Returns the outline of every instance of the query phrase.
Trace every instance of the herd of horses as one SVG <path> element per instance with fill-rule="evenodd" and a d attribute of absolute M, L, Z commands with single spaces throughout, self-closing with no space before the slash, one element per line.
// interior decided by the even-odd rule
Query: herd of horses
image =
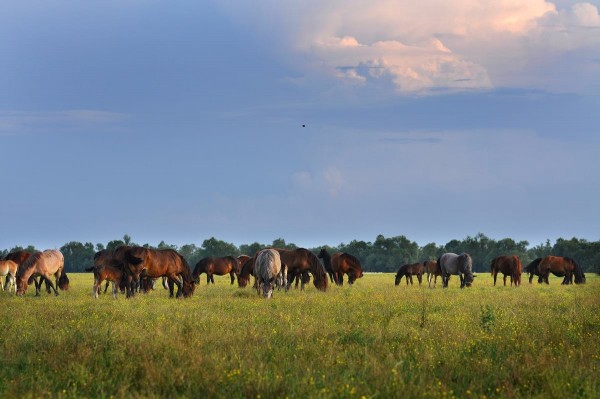
<path fill-rule="evenodd" d="M 504 287 L 508 276 L 511 284 L 517 287 L 521 285 L 521 276 L 523 272 L 529 273 L 529 283 L 532 283 L 534 276 L 538 276 L 538 283 L 544 283 L 549 284 L 549 277 L 550 273 L 558 277 L 563 277 L 563 284 L 582 284 L 586 282 L 586 278 L 582 269 L 572 258 L 557 256 L 548 256 L 536 259 L 523 268 L 519 256 L 498 256 L 492 260 L 490 267 L 495 287 L 498 273 L 503 273 Z M 403 276 L 405 277 L 407 285 L 413 283 L 413 276 L 417 277 L 419 284 L 421 284 L 423 275 L 427 273 L 427 278 L 430 288 L 433 279 L 433 287 L 435 287 L 438 275 L 442 278 L 443 287 L 447 287 L 451 275 L 458 275 L 460 279 L 460 287 L 470 287 L 475 277 L 472 270 L 472 260 L 470 255 L 465 253 L 458 255 L 451 253 L 445 253 L 436 261 L 427 261 L 419 263 L 407 264 L 400 267 L 395 277 L 395 285 L 399 285 Z"/>
<path fill-rule="evenodd" d="M 330 283 L 343 286 L 345 275 L 350 285 L 363 276 L 362 266 L 357 258 L 345 252 L 330 253 L 324 248 L 317 255 L 304 248 L 290 249 L 270 248 L 259 251 L 253 256 L 206 257 L 197 262 L 193 271 L 183 256 L 173 249 L 152 249 L 144 247 L 123 245 L 113 250 L 103 250 L 96 253 L 91 267 L 84 270 L 94 274 L 93 296 L 97 298 L 101 291 L 101 284 L 105 283 L 104 293 L 112 283 L 112 293 L 115 298 L 120 291 L 130 298 L 137 292 L 147 292 L 154 289 L 156 281 L 161 278 L 164 288 L 168 289 L 171 297 L 192 297 L 202 273 L 206 274 L 207 284 L 214 283 L 214 275 L 223 276 L 229 274 L 232 286 L 237 281 L 240 288 L 248 286 L 251 275 L 255 278 L 254 286 L 259 294 L 270 299 L 275 288 L 289 290 L 293 283 L 301 283 L 301 289 L 312 280 L 317 290 L 326 291 Z M 2 289 L 10 292 L 13 287 L 18 297 L 24 295 L 29 284 L 35 283 L 36 296 L 40 295 L 41 285 L 45 282 L 47 292 L 59 295 L 58 289 L 69 290 L 69 279 L 64 270 L 64 257 L 58 250 L 47 250 L 33 254 L 23 251 L 12 252 L 0 261 L 0 277 L 5 277 L 5 283 L 0 285 Z M 550 256 L 536 259 L 523 268 L 519 256 L 498 256 L 491 261 L 491 271 L 495 286 L 498 273 L 502 273 L 505 287 L 508 276 L 511 285 L 520 286 L 522 271 L 529 273 L 529 283 L 537 275 L 539 283 L 549 283 L 548 278 L 550 273 L 563 278 L 562 284 L 582 284 L 586 281 L 584 272 L 574 260 L 568 257 Z M 469 254 L 445 253 L 435 261 L 430 260 L 401 266 L 395 276 L 395 286 L 399 285 L 404 276 L 407 285 L 413 283 L 413 275 L 422 284 L 422 275 L 427 274 L 428 287 L 436 287 L 437 277 L 441 277 L 443 287 L 447 287 L 451 276 L 458 275 L 461 288 L 470 287 L 474 282 L 473 261 Z"/>

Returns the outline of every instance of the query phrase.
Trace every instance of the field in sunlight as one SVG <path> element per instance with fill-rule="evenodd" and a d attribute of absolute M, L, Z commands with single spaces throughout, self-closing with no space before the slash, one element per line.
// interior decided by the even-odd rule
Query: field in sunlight
<path fill-rule="evenodd" d="M 215 277 L 217 285 L 207 286 L 203 278 L 192 299 L 171 300 L 163 289 L 128 300 L 104 295 L 95 301 L 91 296 L 92 274 L 71 274 L 71 289 L 57 297 L 45 293 L 36 298 L 31 286 L 23 298 L 0 292 L 4 313 L 1 323 L 0 397 L 244 397 L 530 397 L 548 398 L 599 397 L 600 333 L 600 277 L 589 275 L 583 286 L 561 286 L 559 278 L 552 279 L 549 286 L 526 283 L 519 288 L 492 286 L 492 276 L 481 273 L 471 289 L 459 289 L 456 277 L 447 289 L 400 285 L 395 287 L 393 274 L 367 274 L 352 287 L 333 287 L 326 293 L 317 292 L 311 284 L 305 291 L 275 292 L 272 300 L 263 300 L 252 290 L 229 285 L 228 277 Z"/>

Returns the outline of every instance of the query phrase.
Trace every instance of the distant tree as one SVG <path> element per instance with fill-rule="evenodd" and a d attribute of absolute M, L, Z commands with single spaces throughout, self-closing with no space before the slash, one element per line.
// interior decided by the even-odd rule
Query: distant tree
<path fill-rule="evenodd" d="M 286 241 L 282 238 L 278 238 L 274 240 L 271 246 L 274 248 L 290 249 L 294 249 L 299 248 L 294 244 L 292 243 L 286 244 Z"/>
<path fill-rule="evenodd" d="M 64 267 L 66 272 L 82 272 L 85 268 L 90 267 L 93 263 L 93 259 L 95 252 L 94 244 L 88 242 L 84 244 L 74 241 L 64 244 L 60 249 L 65 259 Z"/>
<path fill-rule="evenodd" d="M 255 242 L 251 244 L 241 244 L 239 248 L 240 254 L 244 254 L 247 255 L 252 256 L 259 251 L 267 247 L 267 245 L 261 244 L 257 242 Z"/>
<path fill-rule="evenodd" d="M 100 243 L 97 243 L 96 246 L 96 251 L 99 252 L 105 249 L 104 245 Z"/>
<path fill-rule="evenodd" d="M 158 244 L 157 249 L 171 249 L 177 251 L 177 246 L 175 245 L 171 245 L 167 244 L 163 241 L 162 241 Z"/>
<path fill-rule="evenodd" d="M 123 240 L 124 244 L 128 246 L 132 244 L 131 238 L 132 237 L 127 234 L 126 233 L 123 237 L 122 242 Z"/>
<path fill-rule="evenodd" d="M 204 240 L 202 245 L 203 257 L 211 256 L 220 257 L 232 255 L 236 256 L 239 255 L 239 250 L 234 244 L 230 243 L 211 237 L 212 238 Z"/>
<path fill-rule="evenodd" d="M 113 240 L 107 243 L 106 249 L 112 251 L 119 247 L 125 245 L 124 241 L 120 240 Z"/>

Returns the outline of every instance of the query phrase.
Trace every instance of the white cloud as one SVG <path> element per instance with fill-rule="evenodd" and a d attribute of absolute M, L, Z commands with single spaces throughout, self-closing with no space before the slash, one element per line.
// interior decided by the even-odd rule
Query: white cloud
<path fill-rule="evenodd" d="M 559 9 L 552 1 L 540 0 L 460 0 L 451 2 L 436 0 L 378 0 L 289 1 L 284 3 L 268 0 L 250 7 L 234 0 L 223 7 L 240 22 L 266 25 L 265 32 L 277 32 L 276 39 L 265 34 L 266 40 L 278 42 L 290 65 L 306 75 L 321 78 L 325 76 L 332 80 L 355 87 L 376 86 L 387 87 L 398 94 L 421 94 L 443 90 L 486 89 L 496 86 L 552 88 L 558 72 L 547 59 L 570 51 L 600 51 L 600 33 L 594 29 L 600 26 L 598 8 L 590 3 L 572 1 L 569 7 Z M 568 69 L 576 71 L 586 70 L 585 57 L 571 60 Z M 591 77 L 575 73 L 570 77 L 561 76 L 563 80 L 583 80 Z M 564 63 L 559 70 L 564 73 Z"/>

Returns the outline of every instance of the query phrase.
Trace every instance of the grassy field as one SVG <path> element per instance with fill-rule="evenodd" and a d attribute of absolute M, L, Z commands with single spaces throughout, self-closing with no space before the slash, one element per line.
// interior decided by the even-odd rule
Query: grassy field
<path fill-rule="evenodd" d="M 470 289 L 460 290 L 455 277 L 447 290 L 393 284 L 393 274 L 367 274 L 352 287 L 333 287 L 326 293 L 317 292 L 312 285 L 305 291 L 276 292 L 270 301 L 258 297 L 255 291 L 229 286 L 228 277 L 215 277 L 217 285 L 207 287 L 204 279 L 191 300 L 172 300 L 163 289 L 127 301 L 122 295 L 115 301 L 107 294 L 94 301 L 91 294 L 92 274 L 72 274 L 71 289 L 57 297 L 45 294 L 37 299 L 31 286 L 24 297 L 0 293 L 3 309 L 0 350 L 0 398 L 83 397 L 431 397 L 600 398 L 600 277 L 589 275 L 585 286 L 561 286 L 558 278 L 550 280 L 550 286 L 524 283 L 519 289 L 492 285 L 491 275 L 481 274 Z"/>

